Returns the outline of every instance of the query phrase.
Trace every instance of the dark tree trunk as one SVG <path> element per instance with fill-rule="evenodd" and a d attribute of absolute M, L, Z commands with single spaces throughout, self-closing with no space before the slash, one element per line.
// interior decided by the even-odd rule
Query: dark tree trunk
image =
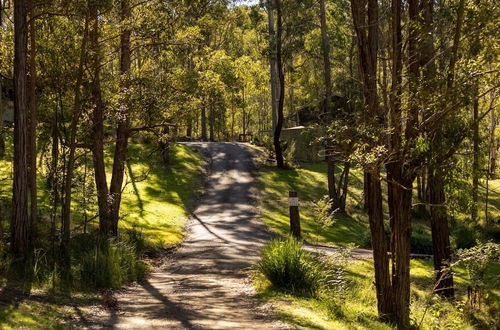
<path fill-rule="evenodd" d="M 4 126 L 4 109 L 3 96 L 2 79 L 0 79 L 0 159 L 2 159 L 5 155 L 5 145 Z M 0 42 L 2 42 L 1 40 L 0 38 Z"/>
<path fill-rule="evenodd" d="M 28 130 L 27 70 L 27 34 L 28 30 L 27 21 L 27 10 L 31 1 L 25 0 L 16 0 L 14 4 L 14 89 L 15 93 L 14 106 L 14 163 L 13 186 L 13 207 L 11 229 L 11 246 L 14 254 L 18 257 L 26 258 L 29 246 L 28 241 L 29 220 L 28 213 L 28 138 L 27 134 Z"/>
<path fill-rule="evenodd" d="M 122 25 L 121 40 L 121 56 L 120 60 L 121 88 L 121 103 L 120 111 L 117 116 L 116 140 L 113 167 L 110 188 L 110 194 L 112 199 L 111 208 L 111 234 L 117 237 L 118 231 L 119 213 L 122 195 L 122 189 L 126 157 L 128 145 L 130 124 L 129 113 L 129 107 L 130 97 L 129 97 L 131 82 L 130 72 L 131 64 L 131 31 L 129 27 Z M 129 0 L 121 0 L 121 23 L 124 25 L 130 24 L 131 10 Z"/>
<path fill-rule="evenodd" d="M 434 268 L 436 273 L 436 280 L 434 288 L 434 292 L 446 298 L 452 298 L 454 295 L 454 284 L 450 266 L 451 260 L 451 250 L 449 236 L 449 229 L 446 208 L 444 204 L 445 200 L 443 174 L 439 168 L 429 174 L 430 195 L 431 213 L 431 222 L 433 249 Z"/>
<path fill-rule="evenodd" d="M 37 78 L 36 65 L 36 20 L 32 17 L 30 24 L 30 33 L 29 67 L 28 92 L 29 114 L 28 121 L 29 125 L 28 138 L 28 160 L 29 164 L 28 164 L 30 211 L 30 238 L 31 244 L 35 244 L 37 237 L 37 227 L 38 223 L 37 214 L 37 168 L 36 164 L 37 154 L 37 113 L 36 90 L 36 82 Z M 30 10 L 30 16 L 35 17 L 34 6 L 32 2 Z"/>
<path fill-rule="evenodd" d="M 59 132 L 58 128 L 59 122 L 59 115 L 57 107 L 55 111 L 55 116 L 52 129 L 51 165 L 51 170 L 49 176 L 49 180 L 51 187 L 52 198 L 51 223 L 51 229 L 50 233 L 51 237 L 51 242 L 52 256 L 55 263 L 56 257 L 56 223 L 57 213 L 59 201 L 59 188 L 57 183 L 57 179 L 59 156 Z M 63 111 L 62 107 L 60 110 Z"/>
<path fill-rule="evenodd" d="M 268 16 L 268 26 L 270 45 L 269 44 L 270 52 L 270 66 L 271 88 L 271 92 L 272 130 L 274 134 L 277 122 L 277 118 L 278 80 L 277 74 L 278 75 L 276 55 L 276 36 L 274 28 L 274 18 L 273 11 L 274 7 L 272 3 L 275 0 L 268 0 L 267 8 Z"/>
<path fill-rule="evenodd" d="M 214 135 L 215 116 L 214 111 L 214 106 L 212 102 L 210 102 L 209 105 L 209 141 L 213 141 L 212 142 L 215 140 Z"/>
<path fill-rule="evenodd" d="M 281 0 L 275 0 L 275 5 L 277 12 L 277 25 L 276 48 L 277 67 L 278 75 L 279 86 L 278 93 L 277 120 L 276 127 L 274 133 L 274 139 L 273 139 L 276 157 L 277 167 L 280 168 L 284 168 L 284 161 L 283 154 L 280 137 L 284 119 L 283 111 L 284 103 L 284 95 L 285 91 L 284 78 L 282 58 L 282 40 L 283 18 L 282 11 Z"/>
<path fill-rule="evenodd" d="M 92 14 L 93 26 L 91 37 L 93 79 L 91 89 L 93 108 L 92 118 L 93 126 L 92 132 L 93 134 L 93 144 L 92 149 L 95 180 L 97 195 L 99 219 L 99 228 L 101 233 L 105 235 L 109 234 L 111 227 L 111 219 L 109 197 L 105 167 L 104 156 L 104 105 L 102 100 L 100 80 L 100 71 L 101 65 L 100 61 L 99 32 L 99 22 L 98 9 L 94 6 L 91 10 Z"/>
<path fill-rule="evenodd" d="M 323 69 L 325 92 L 325 108 L 323 109 L 326 118 L 330 118 L 327 114 L 331 113 L 332 86 L 331 77 L 330 46 L 327 33 L 327 26 L 326 17 L 325 0 L 320 0 L 320 19 L 322 42 L 323 64 Z M 345 191 L 343 188 L 347 187 L 348 171 L 348 166 L 350 165 L 345 164 L 345 170 L 347 166 L 347 175 L 345 178 L 345 184 L 340 180 L 338 184 L 338 188 L 336 187 L 335 170 L 335 161 L 332 154 L 333 151 L 331 145 L 328 145 L 326 149 L 327 173 L 329 198 L 332 202 L 332 209 L 344 212 L 345 210 L 345 202 L 342 202 L 345 196 L 340 194 Z"/>
<path fill-rule="evenodd" d="M 201 107 L 201 137 L 202 141 L 207 141 L 207 134 L 206 115 L 206 106 L 204 102 L 203 103 Z"/>

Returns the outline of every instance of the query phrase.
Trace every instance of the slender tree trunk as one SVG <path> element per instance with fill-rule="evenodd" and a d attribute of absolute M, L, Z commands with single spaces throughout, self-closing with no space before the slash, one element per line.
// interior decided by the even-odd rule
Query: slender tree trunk
<path fill-rule="evenodd" d="M 27 70 L 27 34 L 28 30 L 27 21 L 27 12 L 30 2 L 29 0 L 16 0 L 14 4 L 14 87 L 15 94 L 14 105 L 14 164 L 13 187 L 13 207 L 11 229 L 11 246 L 14 254 L 18 257 L 25 258 L 27 255 L 29 245 L 28 240 L 29 220 L 28 213 L 28 138 L 27 134 L 28 130 Z"/>
<path fill-rule="evenodd" d="M 243 85 L 242 92 L 242 120 L 243 130 L 243 134 L 246 134 L 247 126 L 246 128 L 247 123 L 246 122 L 246 107 L 245 92 L 245 88 Z"/>
<path fill-rule="evenodd" d="M 131 16 L 131 10 L 129 0 L 121 0 L 121 17 L 122 29 L 120 41 L 121 45 L 120 70 L 121 78 L 121 105 L 120 110 L 117 116 L 116 141 L 111 182 L 110 187 L 110 195 L 112 199 L 111 208 L 111 235 L 118 236 L 118 231 L 119 213 L 122 195 L 122 189 L 129 136 L 130 123 L 129 114 L 129 110 L 131 79 L 130 75 L 131 61 L 131 31 L 129 27 Z"/>
<path fill-rule="evenodd" d="M 37 237 L 37 227 L 38 223 L 37 216 L 37 168 L 36 164 L 37 154 L 37 113 L 36 90 L 36 82 L 37 78 L 36 67 L 36 19 L 32 18 L 30 24 L 30 32 L 29 67 L 28 92 L 29 114 L 28 121 L 29 125 L 28 138 L 28 162 L 29 160 L 28 169 L 30 198 L 30 238 L 31 244 L 35 244 Z M 35 17 L 34 3 L 31 3 L 30 16 Z"/>
<path fill-rule="evenodd" d="M 201 128 L 202 132 L 201 133 L 201 137 L 202 141 L 207 141 L 207 134 L 206 115 L 206 106 L 205 102 L 203 102 L 201 108 Z"/>
<path fill-rule="evenodd" d="M 389 270 L 388 243 L 385 235 L 382 202 L 382 193 L 380 179 L 380 172 L 378 164 L 373 164 L 365 169 L 365 200 L 368 211 L 374 262 L 375 276 L 375 283 L 377 298 L 377 304 L 379 316 L 383 321 L 394 321 L 393 293 L 391 289 L 391 280 Z M 377 71 L 378 36 L 378 5 L 377 0 L 351 0 L 351 7 L 354 25 L 357 37 L 359 64 L 361 76 L 363 81 L 364 110 L 363 117 L 366 124 L 377 126 L 381 125 L 381 116 L 378 104 L 376 75 Z M 364 10 L 367 2 L 368 8 Z"/>
<path fill-rule="evenodd" d="M 109 194 L 105 169 L 104 154 L 104 105 L 102 101 L 100 78 L 100 71 L 101 65 L 100 61 L 99 30 L 99 21 L 98 10 L 94 5 L 91 9 L 93 24 L 91 36 L 92 62 L 93 79 L 91 89 L 93 108 L 92 118 L 93 126 L 92 132 L 93 134 L 93 144 L 92 149 L 94 170 L 98 204 L 99 220 L 99 228 L 101 233 L 105 235 L 109 234 L 111 227 L 111 221 Z"/>
<path fill-rule="evenodd" d="M 272 127 L 273 135 L 276 128 L 277 120 L 278 90 L 278 75 L 276 53 L 276 39 L 274 18 L 273 9 L 274 11 L 273 0 L 268 0 L 267 10 L 268 14 L 268 23 L 270 56 L 270 66 L 271 88 L 271 95 Z"/>
<path fill-rule="evenodd" d="M 479 155 L 480 149 L 479 142 L 479 101 L 477 97 L 479 93 L 479 88 L 477 80 L 473 89 L 473 128 L 472 126 L 473 134 L 473 150 L 472 173 L 472 200 L 471 215 L 471 219 L 475 224 L 478 220 L 478 206 L 479 200 L 478 196 L 480 171 L 479 164 Z"/>
<path fill-rule="evenodd" d="M 210 101 L 209 104 L 209 141 L 215 141 L 214 133 L 215 117 L 214 110 L 214 106 L 212 101 Z"/>
<path fill-rule="evenodd" d="M 451 250 L 449 242 L 449 233 L 448 220 L 445 203 L 443 163 L 439 160 L 443 149 L 442 142 L 442 123 L 436 129 L 433 135 L 431 146 L 432 155 L 437 155 L 437 160 L 429 170 L 429 196 L 431 207 L 431 223 L 433 243 L 434 261 L 434 266 L 436 273 L 436 277 L 435 292 L 445 298 L 450 298 L 454 297 L 453 278 L 452 273 L 449 267 L 451 262 Z M 460 0 L 450 60 L 446 86 L 447 93 L 453 89 L 455 64 L 457 59 L 459 45 L 465 4 L 465 0 Z M 433 5 L 431 0 L 424 1 L 424 21 L 427 31 L 432 31 L 433 17 Z M 431 59 L 434 55 L 433 45 L 428 45 L 427 49 L 430 53 L 425 55 Z M 434 76 L 429 75 L 427 78 L 435 79 Z M 427 74 L 436 74 L 432 71 Z"/>
<path fill-rule="evenodd" d="M 0 78 L 0 159 L 2 159 L 5 155 L 5 145 L 4 126 L 4 110 L 3 95 L 2 78 Z M 0 41 L 1 43 L 1 38 Z"/>
<path fill-rule="evenodd" d="M 330 113 L 331 109 L 332 89 L 331 76 L 330 47 L 327 32 L 327 28 L 325 4 L 325 0 L 320 0 L 320 19 L 322 43 L 323 63 L 323 70 L 325 93 L 325 99 L 323 112 L 326 118 L 329 118 L 328 114 Z M 333 151 L 330 143 L 326 146 L 327 177 L 329 198 L 332 202 L 332 208 L 335 210 L 339 209 L 340 199 L 337 193 L 335 178 L 335 162 L 332 153 Z"/>
<path fill-rule="evenodd" d="M 59 158 L 59 132 L 58 127 L 59 123 L 59 116 L 57 108 L 56 108 L 54 121 L 52 131 L 51 165 L 50 178 L 50 182 L 52 190 L 52 195 L 53 203 L 51 213 L 51 230 L 52 256 L 55 263 L 56 260 L 56 223 L 57 213 L 59 201 L 59 189 L 57 181 L 58 166 Z"/>
<path fill-rule="evenodd" d="M 276 52 L 278 75 L 279 86 L 278 95 L 277 120 L 276 127 L 274 133 L 274 145 L 276 157 L 277 167 L 280 168 L 284 168 L 284 161 L 282 148 L 280 138 L 282 128 L 284 119 L 283 111 L 284 103 L 284 95 L 285 91 L 284 78 L 282 58 L 282 16 L 282 11 L 281 0 L 275 0 L 275 4 L 277 12 L 277 23 L 276 46 Z"/>
<path fill-rule="evenodd" d="M 4 78 L 0 77 L 0 159 L 2 159 L 5 155 L 5 144 L 4 123 L 4 114 L 5 108 L 4 110 L 3 95 L 3 79 Z M 3 25 L 3 8 L 0 8 L 0 29 Z M 3 36 L 2 35 L 0 32 L 0 45 L 3 41 L 1 37 Z M 2 7 L 1 4 L 0 7 Z"/>
<path fill-rule="evenodd" d="M 82 38 L 79 63 L 76 76 L 76 80 L 74 88 L 74 99 L 69 134 L 69 153 L 65 171 L 66 173 L 64 180 L 64 200 L 61 213 L 63 248 L 69 241 L 70 236 L 71 220 L 72 185 L 75 163 L 76 142 L 77 128 L 80 118 L 82 110 L 81 99 L 81 90 L 83 82 L 84 71 L 87 60 L 87 46 L 89 35 L 89 16 L 85 16 L 85 21 L 84 34 Z"/>
<path fill-rule="evenodd" d="M 430 195 L 429 197 L 431 205 L 431 222 L 433 249 L 434 268 L 436 273 L 434 292 L 446 298 L 452 298 L 454 295 L 454 285 L 453 278 L 450 267 L 451 259 L 451 249 L 449 237 L 449 231 L 445 200 L 443 174 L 440 168 L 438 168 L 429 174 Z"/>
<path fill-rule="evenodd" d="M 402 112 L 401 108 L 402 90 L 402 55 L 401 0 L 392 0 L 391 10 L 392 26 L 392 83 L 390 99 L 389 125 L 390 129 L 389 146 L 390 157 L 386 165 L 388 182 L 388 200 L 390 217 L 391 235 L 392 289 L 394 320 L 399 326 L 409 327 L 410 283 L 410 252 L 411 220 L 410 216 L 412 192 L 413 172 L 408 173 L 404 166 L 406 154 L 402 151 Z M 413 130 L 405 132 L 408 139 L 407 143 L 411 143 L 416 136 Z M 414 109 L 410 109 L 411 116 L 407 120 L 414 121 L 418 116 Z"/>
<path fill-rule="evenodd" d="M 479 200 L 478 196 L 480 172 L 479 155 L 480 151 L 479 114 L 479 79 L 475 78 L 473 83 L 472 94 L 473 103 L 472 109 L 473 125 L 472 127 L 473 135 L 472 139 L 473 145 L 472 180 L 472 196 L 471 219 L 475 224 L 478 220 L 478 216 Z M 473 39 L 471 42 L 470 53 L 473 58 L 477 57 L 481 49 L 481 43 L 479 33 L 477 30 L 473 35 Z"/>
<path fill-rule="evenodd" d="M 495 133 L 497 125 L 498 120 L 495 114 L 495 111 L 490 111 L 490 119 L 489 142 L 489 157 L 488 177 L 491 179 L 496 179 L 497 161 L 498 143 L 495 137 Z"/>

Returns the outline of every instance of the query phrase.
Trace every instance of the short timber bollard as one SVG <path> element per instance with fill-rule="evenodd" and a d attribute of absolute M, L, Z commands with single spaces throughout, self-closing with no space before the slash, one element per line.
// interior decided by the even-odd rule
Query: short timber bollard
<path fill-rule="evenodd" d="M 289 200 L 288 200 L 290 215 L 290 228 L 292 235 L 296 238 L 300 238 L 301 236 L 300 218 L 299 209 L 299 203 L 298 199 L 297 192 L 293 191 L 289 191 Z"/>

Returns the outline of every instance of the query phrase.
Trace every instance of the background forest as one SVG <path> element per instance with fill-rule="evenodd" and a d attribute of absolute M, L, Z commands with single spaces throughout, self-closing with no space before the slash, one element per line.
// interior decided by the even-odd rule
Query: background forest
<path fill-rule="evenodd" d="M 264 267 L 255 282 L 262 299 L 286 306 L 277 313 L 295 327 L 334 328 L 354 323 L 361 328 L 386 327 L 498 327 L 499 291 L 500 165 L 500 85 L 500 4 L 493 0 L 289 0 L 285 1 L 173 0 L 0 0 L 0 289 L 0 324 L 14 324 L 25 318 L 30 326 L 54 326 L 44 307 L 13 308 L 12 301 L 33 291 L 65 301 L 81 295 L 83 305 L 103 299 L 99 293 L 144 278 L 160 254 L 180 243 L 196 199 L 202 192 L 202 155 L 182 142 L 197 141 L 250 141 L 259 158 L 260 207 L 263 220 L 276 235 L 288 236 L 287 190 L 296 190 L 301 198 L 302 236 L 309 243 L 372 249 L 374 260 L 324 266 L 359 275 L 338 275 L 342 283 L 369 288 L 369 293 L 333 289 L 308 294 L 278 287 Z M 263 251 L 263 263 L 268 252 L 295 248 L 289 239 Z M 68 322 L 66 312 L 56 312 L 58 322 Z M 432 262 L 413 258 L 433 255 Z"/>

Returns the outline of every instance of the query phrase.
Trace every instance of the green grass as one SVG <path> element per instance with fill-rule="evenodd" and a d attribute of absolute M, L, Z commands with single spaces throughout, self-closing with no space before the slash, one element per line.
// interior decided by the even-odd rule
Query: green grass
<path fill-rule="evenodd" d="M 308 299 L 278 292 L 262 276 L 258 276 L 255 282 L 257 286 L 260 297 L 274 306 L 276 315 L 291 325 L 301 329 L 392 329 L 392 327 L 379 321 L 377 315 L 375 289 L 373 283 L 373 262 L 369 260 L 352 260 L 346 268 L 349 285 L 348 293 L 342 303 L 333 309 L 328 301 L 317 299 Z M 433 268 L 430 261 L 412 260 L 411 265 L 411 279 L 412 283 L 411 292 L 411 317 L 413 325 L 418 326 L 423 329 L 459 329 L 494 328 L 496 320 L 494 315 L 495 310 L 485 305 L 474 309 L 464 304 L 468 282 L 465 277 L 463 269 L 455 269 L 459 273 L 455 277 L 457 296 L 460 302 L 455 304 L 438 300 L 430 293 L 433 285 Z"/>
<path fill-rule="evenodd" d="M 0 328 L 5 330 L 10 329 L 64 329 L 72 328 L 71 326 L 79 316 L 83 315 L 83 310 L 90 305 L 96 305 L 100 302 L 98 295 L 88 295 L 82 296 L 78 295 L 70 298 L 66 296 L 52 296 L 47 298 L 47 302 L 44 302 L 29 298 L 15 303 L 9 303 L 4 301 L 0 301 Z"/>
<path fill-rule="evenodd" d="M 260 182 L 262 195 L 261 200 L 261 213 L 263 221 L 269 226 L 271 230 L 281 235 L 286 235 L 289 231 L 289 218 L 287 202 L 289 189 L 297 191 L 300 202 L 301 227 L 304 237 L 307 241 L 328 244 L 335 244 L 344 246 L 350 243 L 361 245 L 368 229 L 362 210 L 362 183 L 355 174 L 350 177 L 350 192 L 347 203 L 347 215 L 337 215 L 333 224 L 325 228 L 317 219 L 313 203 L 327 194 L 326 168 L 323 163 L 308 163 L 295 170 L 280 170 L 270 166 L 264 166 L 260 168 Z"/>
<path fill-rule="evenodd" d="M 184 235 L 184 228 L 192 207 L 193 198 L 201 192 L 201 156 L 191 149 L 181 145 L 172 146 L 171 165 L 166 168 L 157 157 L 149 158 L 150 149 L 138 144 L 130 145 L 129 160 L 127 171 L 129 183 L 124 191 L 122 203 L 121 214 L 123 218 L 120 224 L 122 229 L 133 228 L 142 232 L 148 244 L 153 247 L 160 248 L 177 244 L 181 241 Z M 136 177 L 148 172 L 146 180 L 140 181 L 132 179 Z"/>
<path fill-rule="evenodd" d="M 327 194 L 326 164 L 322 163 L 302 163 L 299 168 L 291 170 L 281 170 L 272 166 L 262 165 L 260 169 L 260 185 L 262 194 L 260 202 L 262 219 L 273 232 L 284 236 L 289 233 L 289 219 L 287 199 L 289 189 L 297 191 L 300 201 L 301 224 L 304 238 L 308 241 L 331 245 L 347 246 L 350 242 L 359 246 L 364 244 L 368 229 L 367 216 L 363 208 L 363 174 L 358 170 L 351 171 L 346 209 L 348 215 L 337 215 L 332 225 L 324 227 L 318 220 L 318 214 L 315 208 L 315 202 Z M 373 268 L 372 260 L 352 260 L 347 267 L 350 288 L 341 306 L 333 308 L 330 303 L 321 299 L 311 299 L 278 292 L 262 275 L 257 275 L 255 283 L 262 298 L 275 306 L 278 317 L 295 327 L 303 329 L 392 329 L 389 325 L 379 322 L 377 315 Z M 488 293 L 490 302 L 479 308 L 473 308 L 465 304 L 468 283 L 463 269 L 453 269 L 458 273 L 455 278 L 458 301 L 454 304 L 437 299 L 431 294 L 434 278 L 432 261 L 411 260 L 412 297 L 411 314 L 413 324 L 425 329 L 441 328 L 466 329 L 495 327 L 495 314 L 500 307 L 498 290 Z M 500 180 L 489 181 L 489 218 L 498 218 L 500 214 Z M 428 220 L 419 218 L 412 221 L 413 233 L 412 238 L 422 243 L 430 242 L 431 235 Z M 484 219 L 485 192 L 483 180 L 480 189 L 480 218 Z M 489 269 L 494 275 L 499 273 L 498 264 Z M 453 213 L 457 220 L 466 219 L 467 215 Z M 383 199 L 387 202 L 386 186 L 383 181 L 382 186 L 384 192 Z M 389 211 L 385 208 L 386 221 Z"/>

